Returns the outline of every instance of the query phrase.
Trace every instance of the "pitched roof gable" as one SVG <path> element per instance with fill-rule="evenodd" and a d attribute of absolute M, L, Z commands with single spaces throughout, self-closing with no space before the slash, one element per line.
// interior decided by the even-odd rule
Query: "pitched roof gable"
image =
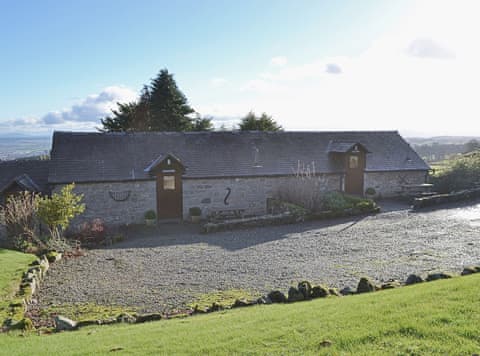
<path fill-rule="evenodd" d="M 152 179 L 145 169 L 154 161 L 169 154 L 178 158 L 186 168 L 184 176 L 188 178 L 291 175 L 299 161 L 309 164 L 314 162 L 318 173 L 333 173 L 343 169 L 328 155 L 330 142 L 352 142 L 360 144 L 369 150 L 366 171 L 418 170 L 429 170 L 428 166 L 403 139 L 396 131 L 312 132 L 195 132 L 97 133 L 58 132 L 54 134 L 51 158 L 52 162 L 48 182 L 57 183 L 143 179 Z"/>
<path fill-rule="evenodd" d="M 19 186 L 28 190 L 46 193 L 48 192 L 48 172 L 50 161 L 46 160 L 12 160 L 8 161 L 0 162 L 0 193 L 4 191 L 13 184 L 18 184 Z"/>

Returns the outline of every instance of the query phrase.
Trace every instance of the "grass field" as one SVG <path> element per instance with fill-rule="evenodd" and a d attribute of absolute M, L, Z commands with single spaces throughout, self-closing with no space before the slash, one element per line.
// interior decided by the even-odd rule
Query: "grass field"
<path fill-rule="evenodd" d="M 456 278 L 374 293 L 348 297 L 321 299 L 293 304 L 249 307 L 187 318 L 134 325 L 122 325 L 84 328 L 79 331 L 40 336 L 32 334 L 21 337 L 17 334 L 0 335 L 0 354 L 11 355 L 45 355 L 60 354 L 64 355 L 103 354 L 137 354 L 141 355 L 178 354 L 338 354 L 370 355 L 375 354 L 408 355 L 438 354 L 459 355 L 470 355 L 480 352 L 480 300 L 478 292 L 480 274 Z"/>
<path fill-rule="evenodd" d="M 0 249 L 0 326 L 8 316 L 9 310 L 9 305 L 15 293 L 18 289 L 23 272 L 27 271 L 28 264 L 32 262 L 35 258 L 35 256 L 5 249 Z"/>

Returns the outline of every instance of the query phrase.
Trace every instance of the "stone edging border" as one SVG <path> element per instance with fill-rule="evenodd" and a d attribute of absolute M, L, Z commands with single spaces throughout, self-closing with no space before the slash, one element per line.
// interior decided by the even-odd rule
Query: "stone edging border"
<path fill-rule="evenodd" d="M 26 313 L 28 304 L 30 303 L 33 296 L 40 286 L 46 275 L 50 267 L 50 263 L 58 262 L 62 258 L 62 254 L 52 251 L 38 258 L 30 264 L 28 270 L 23 273 L 19 291 L 14 295 L 20 299 L 21 299 L 21 303 L 12 303 L 9 305 L 11 314 L 16 314 L 21 312 L 22 316 Z M 13 318 L 5 319 L 3 327 L 7 330 L 30 330 L 34 328 L 31 320 L 25 317 L 20 320 L 14 320 Z M 17 310 L 21 307 L 21 311 Z"/>
<path fill-rule="evenodd" d="M 312 286 L 311 282 L 305 281 L 299 282 L 297 288 L 291 286 L 287 295 L 278 290 L 273 290 L 267 295 L 254 300 L 238 299 L 230 306 L 225 307 L 216 303 L 204 309 L 196 307 L 192 310 L 189 310 L 182 313 L 168 315 L 159 313 L 157 314 L 133 315 L 126 313 L 122 313 L 115 318 L 111 318 L 106 320 L 96 320 L 76 322 L 60 315 L 55 317 L 56 332 L 63 331 L 76 330 L 84 326 L 99 325 L 109 325 L 119 323 L 126 323 L 133 324 L 182 317 L 187 317 L 192 315 L 209 313 L 223 310 L 256 305 L 265 305 L 277 303 L 290 303 L 334 296 L 338 297 L 373 292 L 401 287 L 424 282 L 428 282 L 456 277 L 454 273 L 439 272 L 428 274 L 424 280 L 420 275 L 410 274 L 404 283 L 394 280 L 384 283 L 380 286 L 376 285 L 367 277 L 362 277 L 359 282 L 356 290 L 347 287 L 339 291 L 334 288 L 330 288 L 320 285 Z M 476 273 L 480 273 L 480 266 L 472 266 L 464 268 L 460 275 L 463 276 Z"/>
<path fill-rule="evenodd" d="M 209 222 L 202 226 L 202 233 L 211 233 L 230 230 L 248 228 L 266 226 L 276 225 L 291 224 L 305 221 L 322 220 L 334 218 L 368 215 L 379 213 L 381 209 L 377 205 L 371 209 L 365 210 L 361 210 L 353 208 L 340 211 L 323 211 L 315 213 L 311 213 L 306 215 L 297 215 L 289 213 L 285 213 L 272 215 L 265 215 L 256 217 L 236 219 L 226 220 L 227 221 L 217 223 Z"/>
<path fill-rule="evenodd" d="M 426 197 L 414 198 L 412 207 L 414 211 L 423 208 L 447 203 L 463 201 L 473 199 L 480 198 L 480 188 L 473 189 L 465 190 L 446 194 L 438 194 Z"/>

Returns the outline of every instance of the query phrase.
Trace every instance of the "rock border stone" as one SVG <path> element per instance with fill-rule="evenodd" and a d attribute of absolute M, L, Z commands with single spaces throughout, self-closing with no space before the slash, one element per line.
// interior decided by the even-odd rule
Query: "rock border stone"
<path fill-rule="evenodd" d="M 480 198 L 480 188 L 476 188 L 445 194 L 437 194 L 425 197 L 414 198 L 412 208 L 413 210 L 417 210 L 422 208 L 454 202 L 463 201 Z"/>
<path fill-rule="evenodd" d="M 55 252 L 53 259 L 48 257 L 52 250 L 30 263 L 27 270 L 23 273 L 19 290 L 15 296 L 21 299 L 21 303 L 11 303 L 9 306 L 12 314 L 16 314 L 16 309 L 21 308 L 21 314 L 24 316 L 27 311 L 27 306 L 32 300 L 33 296 L 39 289 L 50 267 L 50 263 L 58 262 L 62 257 L 62 253 Z M 33 329 L 33 322 L 28 318 L 25 317 L 19 321 L 12 318 L 9 318 L 4 321 L 4 326 L 8 332 L 8 330 L 29 330 Z"/>

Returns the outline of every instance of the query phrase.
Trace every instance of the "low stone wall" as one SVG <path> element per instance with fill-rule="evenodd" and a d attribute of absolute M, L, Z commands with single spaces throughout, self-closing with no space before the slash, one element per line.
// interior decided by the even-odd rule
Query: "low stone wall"
<path fill-rule="evenodd" d="M 305 215 L 296 215 L 291 213 L 287 213 L 271 215 L 266 215 L 248 218 L 227 220 L 222 222 L 209 222 L 203 225 L 202 230 L 205 233 L 210 233 L 228 230 L 242 229 L 247 228 L 268 226 L 277 225 L 290 224 L 305 221 L 320 220 L 352 216 L 371 214 L 380 212 L 380 207 L 374 206 L 371 208 L 362 210 L 353 208 L 341 211 L 324 211 L 312 213 Z"/>
<path fill-rule="evenodd" d="M 413 209 L 417 210 L 426 207 L 461 201 L 480 198 L 480 188 L 476 188 L 474 189 L 467 190 L 445 194 L 439 194 L 426 197 L 416 198 L 413 201 Z"/>
<path fill-rule="evenodd" d="M 33 296 L 39 288 L 47 273 L 50 267 L 50 263 L 57 262 L 62 258 L 62 254 L 54 252 L 50 252 L 30 264 L 27 271 L 23 273 L 20 289 L 16 295 L 21 301 L 20 303 L 11 303 L 9 306 L 11 318 L 4 321 L 0 320 L 6 330 L 29 330 L 33 329 L 33 322 L 27 317 L 25 317 L 27 306 L 31 301 Z"/>
<path fill-rule="evenodd" d="M 426 171 L 393 171 L 391 172 L 364 172 L 364 189 L 370 188 L 374 188 L 376 192 L 376 197 L 383 198 L 395 197 L 401 195 L 401 185 L 410 185 L 426 183 L 428 174 Z"/>

